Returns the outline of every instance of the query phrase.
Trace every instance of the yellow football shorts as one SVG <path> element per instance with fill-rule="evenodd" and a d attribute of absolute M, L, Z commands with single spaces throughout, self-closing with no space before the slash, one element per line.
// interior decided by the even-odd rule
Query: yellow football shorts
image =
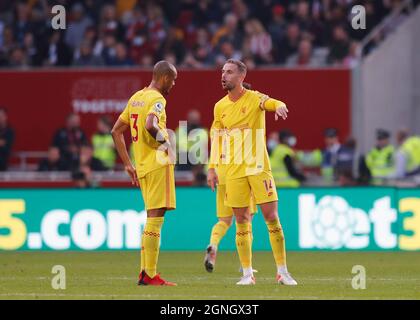
<path fill-rule="evenodd" d="M 225 205 L 226 184 L 222 184 L 217 186 L 216 195 L 216 201 L 217 217 L 220 218 L 227 218 L 232 217 L 234 213 L 232 208 Z M 254 214 L 257 213 L 257 209 L 255 201 L 253 196 L 249 197 L 247 206 L 249 205 L 250 210 L 250 214 Z"/>
<path fill-rule="evenodd" d="M 140 187 L 141 191 L 145 204 L 146 210 L 164 208 L 168 210 L 172 210 L 176 208 L 175 188 L 174 165 L 168 165 L 150 172 L 143 177 L 139 179 Z"/>
<path fill-rule="evenodd" d="M 256 204 L 261 204 L 276 201 L 278 200 L 278 198 L 273 176 L 271 171 L 265 171 L 260 174 L 227 180 L 226 185 L 226 191 L 225 206 L 241 208 L 249 206 L 249 200 L 252 193 L 255 199 Z"/>

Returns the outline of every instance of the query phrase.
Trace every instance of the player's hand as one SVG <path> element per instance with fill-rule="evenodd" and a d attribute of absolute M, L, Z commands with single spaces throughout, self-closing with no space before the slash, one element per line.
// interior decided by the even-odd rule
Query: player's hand
<path fill-rule="evenodd" d="M 216 186 L 218 183 L 218 177 L 214 168 L 212 168 L 208 170 L 207 177 L 207 185 L 211 187 L 212 191 L 214 191 Z"/>
<path fill-rule="evenodd" d="M 276 109 L 275 116 L 275 120 L 276 122 L 279 118 L 280 117 L 284 120 L 286 120 L 288 111 L 287 107 L 284 104 Z"/>
<path fill-rule="evenodd" d="M 139 186 L 139 184 L 137 174 L 135 168 L 131 165 L 127 165 L 129 166 L 125 166 L 125 170 L 130 177 L 132 185 Z"/>

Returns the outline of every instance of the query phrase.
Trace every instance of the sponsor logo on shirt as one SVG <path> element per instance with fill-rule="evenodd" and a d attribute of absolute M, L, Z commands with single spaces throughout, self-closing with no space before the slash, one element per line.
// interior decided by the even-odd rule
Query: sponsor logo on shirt
<path fill-rule="evenodd" d="M 133 106 L 131 107 L 143 107 L 144 105 L 144 101 L 132 101 L 131 105 Z"/>

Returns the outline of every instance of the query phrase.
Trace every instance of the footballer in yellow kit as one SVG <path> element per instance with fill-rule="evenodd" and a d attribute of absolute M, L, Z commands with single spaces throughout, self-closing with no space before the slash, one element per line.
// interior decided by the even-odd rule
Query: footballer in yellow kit
<path fill-rule="evenodd" d="M 265 147 L 265 113 L 263 108 L 265 104 L 261 103 L 265 96 L 257 91 L 244 89 L 244 93 L 238 101 L 232 102 L 227 95 L 216 104 L 214 109 L 215 127 L 226 130 L 227 142 L 227 154 L 224 160 L 226 168 L 226 188 L 232 190 L 241 190 L 241 192 L 227 192 L 225 200 L 227 206 L 232 207 L 244 207 L 248 205 L 252 190 L 256 203 L 259 204 L 278 200 L 274 180 L 271 173 L 271 168 L 267 150 Z"/>
<path fill-rule="evenodd" d="M 162 208 L 169 210 L 175 209 L 175 189 L 174 170 L 167 153 L 164 148 L 161 148 L 162 142 L 167 140 L 168 136 L 166 132 L 166 100 L 160 92 L 154 89 L 144 88 L 133 95 L 130 99 L 124 111 L 120 116 L 120 120 L 130 125 L 133 143 L 134 155 L 137 177 L 139 178 L 140 186 L 146 207 L 146 210 Z M 158 120 L 158 125 L 161 130 L 162 136 L 161 142 L 156 141 L 148 132 L 145 125 L 146 119 L 148 115 L 154 115 Z"/>
<path fill-rule="evenodd" d="M 163 95 L 167 95 L 174 85 L 177 74 L 176 68 L 167 61 L 160 61 L 153 67 L 153 77 L 149 86 L 135 93 L 129 100 L 126 107 L 112 129 L 112 134 L 117 151 L 123 162 L 126 171 L 129 175 L 133 185 L 140 186 L 147 213 L 147 220 L 141 237 L 142 241 L 140 269 L 138 285 L 167 286 L 172 286 L 177 284 L 162 279 L 157 272 L 157 267 L 160 245 L 160 237 L 166 211 L 175 209 L 175 181 L 174 177 L 173 154 L 166 127 L 166 101 Z M 124 140 L 124 134 L 125 130 L 130 130 L 134 151 L 135 169 L 131 161 Z"/>
<path fill-rule="evenodd" d="M 244 276 L 236 284 L 241 285 L 255 285 L 255 279 L 252 266 L 252 235 L 250 229 L 250 218 L 248 210 L 250 196 L 253 195 L 257 204 L 259 204 L 266 224 L 271 246 L 277 269 L 276 280 L 279 284 L 290 285 L 298 284 L 287 271 L 284 233 L 278 215 L 278 199 L 266 146 L 265 129 L 265 111 L 275 112 L 275 118 L 281 117 L 286 120 L 288 109 L 282 101 L 270 98 L 262 93 L 244 88 L 243 84 L 247 71 L 246 65 L 238 60 L 230 59 L 223 65 L 221 81 L 223 89 L 229 93 L 215 104 L 213 125 L 215 130 L 221 130 L 225 132 L 226 146 L 224 163 L 226 167 L 226 190 L 225 205 L 233 208 L 236 221 L 236 245 Z M 209 184 L 213 190 L 218 181 L 217 171 L 213 168 L 209 167 L 207 179 Z M 215 161 L 213 149 L 218 147 L 215 139 L 211 148 L 211 161 Z"/>

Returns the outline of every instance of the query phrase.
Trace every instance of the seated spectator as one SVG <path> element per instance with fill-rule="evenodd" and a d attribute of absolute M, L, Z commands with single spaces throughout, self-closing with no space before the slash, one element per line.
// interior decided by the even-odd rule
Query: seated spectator
<path fill-rule="evenodd" d="M 86 135 L 80 126 L 80 115 L 72 113 L 67 116 L 66 127 L 60 129 L 56 132 L 54 136 L 52 145 L 58 147 L 60 151 L 61 156 L 69 163 L 76 160 L 78 157 L 80 147 L 88 142 Z"/>
<path fill-rule="evenodd" d="M 92 25 L 92 20 L 85 15 L 85 11 L 83 5 L 79 3 L 75 3 L 72 7 L 70 12 L 72 18 L 67 27 L 65 41 L 68 46 L 74 50 L 80 46 L 83 40 L 84 35 L 87 28 Z"/>
<path fill-rule="evenodd" d="M 98 118 L 97 127 L 97 131 L 92 137 L 92 144 L 94 152 L 93 153 L 93 157 L 99 159 L 103 164 L 106 168 L 111 169 L 115 166 L 116 156 L 115 148 L 112 136 L 110 132 L 111 130 L 111 122 L 109 118 L 105 116 Z"/>
<path fill-rule="evenodd" d="M 72 166 L 75 171 L 80 170 L 83 168 L 88 168 L 93 171 L 106 171 L 107 167 L 102 163 L 102 161 L 97 158 L 93 156 L 93 147 L 88 144 L 84 145 L 80 148 L 80 153 L 79 158 L 75 161 L 74 161 Z"/>
<path fill-rule="evenodd" d="M 287 58 L 293 54 L 297 52 L 300 40 L 300 30 L 298 24 L 292 23 L 287 26 L 286 37 L 279 42 L 277 48 L 275 59 L 276 63 L 285 63 Z"/>
<path fill-rule="evenodd" d="M 47 158 L 42 159 L 39 164 L 38 169 L 38 171 L 44 172 L 49 171 L 65 171 L 69 169 L 69 166 L 64 159 L 60 156 L 60 149 L 54 146 L 51 146 L 48 151 L 48 153 Z"/>
<path fill-rule="evenodd" d="M 83 42 L 80 47 L 80 56 L 74 61 L 73 65 L 76 66 L 80 67 L 87 66 L 100 66 L 104 65 L 104 62 L 102 58 L 93 54 L 92 45 L 87 41 L 83 41 Z"/>
<path fill-rule="evenodd" d="M 266 32 L 261 22 L 256 19 L 251 19 L 245 23 L 245 30 L 246 34 L 244 42 L 245 52 L 249 51 L 255 58 L 258 64 L 266 63 L 270 63 L 273 61 L 271 53 L 272 51 L 272 40 L 270 34 Z"/>
<path fill-rule="evenodd" d="M 348 35 L 346 31 L 341 25 L 334 27 L 333 32 L 333 39 L 329 49 L 330 49 L 329 56 L 328 54 L 327 60 L 329 64 L 337 65 L 341 65 L 346 57 L 347 57 L 349 53 L 350 43 Z"/>
<path fill-rule="evenodd" d="M 221 69 L 225 62 L 229 59 L 235 59 L 239 60 L 243 57 L 241 51 L 239 51 L 235 50 L 234 45 L 230 42 L 228 41 L 224 41 L 220 46 L 220 50 L 215 59 L 215 67 Z"/>
<path fill-rule="evenodd" d="M 7 113 L 5 108 L 0 107 L 0 171 L 4 171 L 8 168 L 8 163 L 11 153 L 12 147 L 14 140 L 14 130 L 9 126 L 8 121 Z"/>
<path fill-rule="evenodd" d="M 19 68 L 24 69 L 28 67 L 29 66 L 28 57 L 24 49 L 20 47 L 16 47 L 11 50 L 9 57 L 9 61 L 8 66 L 14 68 Z"/>
<path fill-rule="evenodd" d="M 115 47 L 115 57 L 111 58 L 109 62 L 108 63 L 109 66 L 121 66 L 119 67 L 127 66 L 131 66 L 133 65 L 133 61 L 128 57 L 128 54 L 127 49 L 124 43 L 117 43 Z"/>
<path fill-rule="evenodd" d="M 43 53 L 43 65 L 48 66 L 67 66 L 71 65 L 73 57 L 72 56 L 72 52 L 68 45 L 62 40 L 61 32 L 56 30 L 57 31 L 53 31 L 49 37 L 48 43 L 44 52 Z"/>
<path fill-rule="evenodd" d="M 215 33 L 213 37 L 212 42 L 213 47 L 217 47 L 224 42 L 231 42 L 235 50 L 239 50 L 241 48 L 243 39 L 243 35 L 238 26 L 238 19 L 236 15 L 232 13 L 227 13 L 224 18 L 224 23 Z"/>
<path fill-rule="evenodd" d="M 311 42 L 308 40 L 301 40 L 299 44 L 298 52 L 287 59 L 286 65 L 290 67 L 312 67 L 319 66 L 320 64 L 314 57 L 313 55 Z"/>

